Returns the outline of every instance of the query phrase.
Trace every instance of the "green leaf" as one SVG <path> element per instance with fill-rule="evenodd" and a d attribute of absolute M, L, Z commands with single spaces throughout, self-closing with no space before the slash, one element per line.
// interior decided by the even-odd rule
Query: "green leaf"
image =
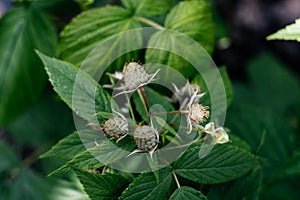
<path fill-rule="evenodd" d="M 44 175 L 41 175 L 30 169 L 26 168 L 21 168 L 14 171 L 13 176 L 8 176 L 0 180 L 0 189 L 1 193 L 0 198 L 2 200 L 16 200 L 20 199 L 29 200 L 41 200 L 39 199 L 48 200 L 63 200 L 67 199 L 80 200 L 88 200 L 88 198 L 83 191 L 79 181 L 75 180 L 70 180 L 71 176 L 66 176 L 62 179 L 52 178 L 45 178 Z"/>
<path fill-rule="evenodd" d="M 252 151 L 263 157 L 269 160 L 263 164 L 269 166 L 265 173 L 267 174 L 272 172 L 282 165 L 289 157 L 292 153 L 295 148 L 294 134 L 295 134 L 294 130 L 288 125 L 280 115 L 276 115 L 270 110 L 264 107 L 262 108 L 257 106 L 257 104 L 253 105 L 248 105 L 244 103 L 233 103 L 232 107 L 228 110 L 227 117 L 227 126 L 230 127 L 232 133 L 236 134 L 241 138 L 245 140 L 251 147 Z M 282 133 L 285 133 L 283 138 Z"/>
<path fill-rule="evenodd" d="M 126 157 L 129 153 L 127 153 L 133 151 L 135 147 L 135 143 L 131 141 L 124 138 L 120 142 L 116 143 L 108 140 L 101 143 L 94 147 L 89 149 L 89 151 L 96 159 L 100 161 L 106 165 L 113 163 L 121 159 Z"/>
<path fill-rule="evenodd" d="M 172 0 L 122 0 L 123 5 L 133 13 L 136 15 L 140 16 L 144 16 L 149 17 L 158 16 L 164 14 L 170 9 Z"/>
<path fill-rule="evenodd" d="M 28 200 L 39 200 L 41 199 L 46 200 L 50 200 L 54 199 L 59 200 L 69 199 L 80 200 L 87 200 L 87 196 L 81 191 L 81 187 L 74 181 L 74 183 L 67 179 L 62 180 L 51 178 L 47 178 L 47 179 L 43 176 L 29 169 L 24 168 L 20 170 L 16 177 L 10 181 L 10 189 L 9 196 L 11 197 L 6 199 L 17 200 L 17 199 Z M 0 199 L 2 199 L 2 193 Z"/>
<path fill-rule="evenodd" d="M 72 174 L 72 175 L 67 177 L 71 179 L 72 180 L 67 179 L 64 177 L 57 179 L 59 178 L 47 177 L 48 183 L 49 181 L 51 185 L 48 187 L 46 192 L 45 193 L 49 195 L 51 200 L 51 199 L 60 200 L 72 199 L 73 200 L 89 200 L 88 196 L 86 194 L 83 190 L 82 186 L 76 176 Z"/>
<path fill-rule="evenodd" d="M 51 173 L 50 176 L 56 174 L 64 173 L 70 171 L 71 167 L 75 167 L 78 169 L 85 170 L 98 168 L 104 165 L 108 165 L 113 164 L 119 161 L 119 160 L 126 159 L 130 152 L 132 152 L 136 146 L 135 143 L 127 138 L 122 139 L 120 142 L 116 143 L 112 141 L 104 139 L 103 134 L 98 132 L 80 131 L 80 139 L 78 138 L 72 141 L 71 138 L 76 136 L 70 136 L 59 143 L 51 150 L 47 153 L 43 157 L 55 156 L 55 153 L 57 153 L 57 157 L 62 157 L 60 151 L 66 154 L 69 160 L 66 164 Z M 85 145 L 84 147 L 77 144 L 82 141 Z M 70 150 L 73 141 L 74 145 L 74 149 Z M 61 149 L 65 146 L 65 150 Z M 80 150 L 84 149 L 80 153 L 79 149 Z M 65 152 L 69 150 L 69 153 Z"/>
<path fill-rule="evenodd" d="M 141 27 L 140 23 L 134 18 L 132 16 L 130 12 L 120 7 L 114 6 L 108 6 L 94 9 L 83 12 L 72 20 L 72 22 L 65 27 L 61 34 L 60 49 L 63 59 L 72 63 L 76 66 L 81 66 L 82 62 L 85 61 L 84 67 L 89 67 L 84 70 L 94 75 L 97 71 L 105 70 L 113 61 L 124 53 L 127 54 L 116 60 L 114 66 L 118 69 L 124 65 L 124 63 L 134 60 L 138 60 L 138 53 L 132 49 L 142 49 L 142 35 L 140 31 L 135 31 L 128 34 L 125 31 Z M 114 38 L 107 40 L 110 36 L 114 36 Z M 95 52 L 89 55 L 93 49 Z M 132 51 L 131 53 L 127 53 L 128 51 Z"/>
<path fill-rule="evenodd" d="M 300 175 L 300 148 L 299 148 L 295 150 L 292 155 L 287 161 L 287 163 L 281 168 L 279 176 L 282 177 L 294 177 L 298 175 Z"/>
<path fill-rule="evenodd" d="M 220 87 L 220 85 L 224 85 L 224 87 L 226 95 L 226 99 L 227 107 L 230 105 L 233 97 L 233 91 L 230 80 L 225 67 L 220 67 L 222 68 L 218 68 L 220 75 L 221 76 L 217 76 L 217 74 L 209 72 L 207 73 L 202 73 L 201 75 L 206 77 L 208 79 L 215 83 L 213 88 L 212 86 L 209 91 L 208 88 L 205 82 L 201 76 L 199 75 L 194 78 L 192 82 L 193 82 L 197 83 L 200 87 L 201 88 L 201 92 L 206 92 L 206 94 L 200 99 L 200 103 L 204 104 L 202 105 L 207 105 L 211 107 L 212 102 L 211 101 L 211 96 L 215 97 L 214 98 L 213 107 L 214 105 L 214 110 L 217 114 L 215 115 L 224 114 L 226 111 L 224 107 L 223 108 L 223 103 L 224 99 L 222 93 L 223 88 Z"/>
<path fill-rule="evenodd" d="M 49 182 L 48 183 L 46 179 L 44 179 L 40 176 L 32 171 L 28 169 L 22 169 L 16 178 L 12 188 L 11 193 L 10 199 L 12 199 L 37 200 L 42 199 L 49 200 L 51 199 L 49 193 L 47 192 L 51 186 Z"/>
<path fill-rule="evenodd" d="M 207 197 L 202 194 L 201 192 L 194 189 L 190 187 L 184 186 L 175 190 L 175 192 L 171 195 L 170 200 L 181 200 L 192 199 L 207 200 Z"/>
<path fill-rule="evenodd" d="M 297 19 L 294 24 L 289 25 L 273 34 L 269 35 L 267 38 L 267 40 L 274 40 L 278 39 L 287 40 L 295 40 L 299 42 L 300 42 L 300 19 Z"/>
<path fill-rule="evenodd" d="M 89 151 L 90 150 L 87 150 L 79 154 L 66 164 L 70 167 L 75 168 L 82 170 L 92 170 L 104 166 L 104 164 L 102 163 L 93 156 Z"/>
<path fill-rule="evenodd" d="M 0 58 L 0 92 L 1 96 L 0 101 L 0 126 L 8 123 L 21 113 L 30 105 L 38 99 L 43 89 L 46 82 L 46 75 L 41 63 L 34 51 L 34 49 L 40 50 L 50 55 L 54 55 L 56 48 L 56 31 L 54 27 L 43 13 L 29 6 L 30 7 L 23 7 L 13 8 L 2 17 L 0 23 L 0 27 L 1 31 L 0 36 Z"/>
<path fill-rule="evenodd" d="M 67 106 L 65 103 L 57 99 L 57 96 L 53 96 L 45 95 L 42 100 L 30 107 L 27 112 L 23 114 L 11 123 L 7 127 L 8 132 L 13 136 L 21 147 L 30 145 L 38 147 L 39 146 L 47 146 L 52 143 L 54 144 L 68 133 L 73 132 L 74 128 L 74 121 L 71 110 Z M 59 126 L 56 125 L 59 124 Z"/>
<path fill-rule="evenodd" d="M 269 53 L 264 52 L 251 61 L 248 65 L 248 71 L 249 77 L 252 83 L 252 88 L 247 88 L 252 91 L 250 97 L 251 95 L 251 100 L 249 99 L 250 102 L 257 101 L 257 103 L 263 106 L 268 107 L 277 111 L 277 112 L 281 112 L 287 108 L 298 104 L 300 100 L 300 84 L 297 76 L 288 70 L 287 71 L 287 66 L 283 65 L 276 57 Z M 269 100 L 272 99 L 272 101 Z"/>
<path fill-rule="evenodd" d="M 117 199 L 121 194 L 124 189 L 128 186 L 129 182 L 129 180 L 125 178 L 121 175 L 115 174 L 105 174 L 103 175 L 99 174 L 95 174 L 78 170 L 75 170 L 75 171 L 83 186 L 85 191 L 89 196 L 92 200 L 105 199 L 109 200 L 112 199 Z"/>
<path fill-rule="evenodd" d="M 209 52 L 211 53 L 213 48 L 214 43 L 213 24 L 210 7 L 206 1 L 202 0 L 194 0 L 182 2 L 173 8 L 167 16 L 165 22 L 165 28 L 170 29 L 186 34 L 198 42 Z"/>
<path fill-rule="evenodd" d="M 125 138 L 120 141 L 121 142 L 116 143 L 112 141 L 106 140 L 95 140 L 89 140 L 93 138 L 87 138 L 90 144 L 86 151 L 84 151 L 77 155 L 71 160 L 66 164 L 53 172 L 50 175 L 62 173 L 70 171 L 70 167 L 75 167 L 82 170 L 93 169 L 98 168 L 104 165 L 108 165 L 113 164 L 121 160 L 126 158 L 129 154 L 129 153 L 133 151 L 135 147 L 135 143 Z"/>
<path fill-rule="evenodd" d="M 56 145 L 52 146 L 52 148 L 44 154 L 40 156 L 40 158 L 44 158 L 53 157 L 65 159 L 69 160 L 81 152 L 83 152 L 85 149 L 84 145 L 83 145 L 81 140 L 78 134 L 78 132 L 75 132 L 73 133 L 59 141 Z M 88 131 L 87 134 L 89 133 Z"/>
<path fill-rule="evenodd" d="M 206 157 L 199 159 L 198 155 L 199 153 L 200 147 L 196 147 L 189 150 L 182 155 L 174 164 L 174 168 L 176 173 L 181 176 L 196 182 L 206 184 L 214 184 L 228 181 L 239 177 L 243 175 L 255 167 L 258 163 L 257 158 L 253 155 L 239 148 L 223 144 L 215 146 L 214 148 Z"/>
<path fill-rule="evenodd" d="M 261 166 L 257 166 L 256 168 L 242 177 L 227 183 L 219 184 L 212 186 L 210 190 L 209 189 L 208 198 L 211 200 L 228 200 L 226 199 L 234 200 L 238 200 L 243 199 L 248 200 L 257 199 L 260 195 L 260 193 L 262 185 L 262 171 Z"/>
<path fill-rule="evenodd" d="M 172 9 L 166 18 L 165 23 L 166 30 L 161 30 L 152 35 L 149 41 L 149 45 L 151 48 L 147 49 L 145 58 L 147 63 L 160 63 L 174 68 L 187 77 L 193 77 L 196 71 L 191 64 L 189 60 L 185 60 L 187 55 L 199 54 L 194 56 L 194 60 L 202 56 L 207 56 L 205 52 L 199 52 L 198 46 L 191 45 L 191 41 L 187 41 L 183 36 L 179 36 L 178 32 L 184 34 L 195 40 L 195 43 L 198 43 L 204 47 L 207 51 L 211 53 L 213 48 L 214 38 L 212 31 L 212 22 L 211 15 L 208 4 L 204 1 L 186 1 L 180 3 Z M 176 56 L 176 51 L 184 49 L 185 51 Z M 168 51 L 161 50 L 166 48 Z M 169 31 L 174 29 L 175 32 Z M 170 74 L 166 75 L 170 77 Z"/>
<path fill-rule="evenodd" d="M 173 32 L 172 30 L 167 29 L 165 30 L 159 31 L 152 35 L 149 41 L 148 46 L 149 47 L 146 51 L 146 63 L 157 63 L 165 65 L 173 68 L 179 74 L 189 78 L 194 76 L 197 72 L 195 67 L 190 64 L 193 62 L 202 62 L 196 65 L 203 65 L 207 66 L 208 55 L 197 43 L 187 36 L 177 32 Z M 173 82 L 174 78 L 176 80 L 175 74 L 169 71 L 171 69 L 167 69 L 164 73 L 162 77 L 164 81 L 169 82 Z M 202 57 L 205 59 L 198 59 Z M 183 48 L 186 51 L 182 51 Z M 189 48 L 185 47 L 189 46 Z"/>
<path fill-rule="evenodd" d="M 76 114 L 90 122 L 98 124 L 99 119 L 101 124 L 104 119 L 100 117 L 95 117 L 94 114 L 101 111 L 107 112 L 111 112 L 110 102 L 110 98 L 107 92 L 100 87 L 97 82 L 84 72 L 75 68 L 74 66 L 66 62 L 61 61 L 54 58 L 50 58 L 40 53 L 38 53 L 44 64 L 47 72 L 49 76 L 54 89 L 59 95 L 62 99 Z"/>
<path fill-rule="evenodd" d="M 49 174 L 49 176 L 56 174 L 64 173 L 70 171 L 70 167 L 75 167 L 78 169 L 84 170 L 98 168 L 104 165 L 98 161 L 89 151 L 89 148 L 93 148 L 96 144 L 96 142 L 100 142 L 104 139 L 99 131 L 87 130 L 80 130 L 82 131 L 72 133 L 67 137 L 61 140 L 55 145 L 47 152 L 40 157 L 43 158 L 53 157 L 62 159 L 67 163 L 57 169 Z"/>
<path fill-rule="evenodd" d="M 246 104 L 258 105 L 267 109 L 270 109 L 280 113 L 285 112 L 289 108 L 298 106 L 298 102 L 300 101 L 300 87 L 299 81 L 295 75 L 288 70 L 286 66 L 282 63 L 273 55 L 267 52 L 264 52 L 253 59 L 248 64 L 247 70 L 249 78 L 251 82 L 250 85 L 234 84 L 235 95 L 235 104 Z"/>
<path fill-rule="evenodd" d="M 0 140 L 0 161 L 1 159 L 0 166 L 0 173 L 12 170 L 12 169 L 20 164 L 18 158 L 13 151 L 7 144 Z"/>
<path fill-rule="evenodd" d="M 133 181 L 129 186 L 127 190 L 125 190 L 120 198 L 122 200 L 147 200 L 156 200 L 165 199 L 172 182 L 172 174 L 170 170 L 166 169 L 161 169 L 163 170 L 159 170 L 159 175 L 158 173 L 159 180 L 155 177 L 154 173 L 143 173 L 133 180 Z"/>
<path fill-rule="evenodd" d="M 90 170 L 92 170 L 103 167 L 104 165 L 92 155 L 89 151 L 90 150 L 85 150 L 77 155 L 65 164 L 52 172 L 47 176 L 49 176 L 65 173 L 72 171 L 73 169 L 74 168 L 85 171 Z"/>

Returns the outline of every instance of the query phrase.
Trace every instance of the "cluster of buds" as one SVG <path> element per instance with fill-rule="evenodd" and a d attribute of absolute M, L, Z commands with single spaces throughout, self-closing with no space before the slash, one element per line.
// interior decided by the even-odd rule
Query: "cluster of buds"
<path fill-rule="evenodd" d="M 195 126 L 200 133 L 205 133 L 205 137 L 211 140 L 214 144 L 218 143 L 221 144 L 229 141 L 228 135 L 222 127 L 215 129 L 213 122 L 209 122 L 205 127 L 201 125 L 209 119 L 210 114 L 208 106 L 202 105 L 199 101 L 206 93 L 200 93 L 200 86 L 196 84 L 192 84 L 187 82 L 184 87 L 178 89 L 174 83 L 175 93 L 176 97 L 181 99 L 183 102 L 178 112 L 186 114 L 187 122 L 187 133 L 190 134 Z M 113 74 L 109 74 L 112 85 L 110 86 L 115 86 L 114 78 L 122 82 L 119 86 L 114 89 L 121 91 L 113 96 L 115 97 L 119 95 L 133 92 L 153 81 L 159 70 L 152 74 L 147 73 L 143 66 L 135 62 L 131 62 L 127 65 L 125 65 L 122 72 L 117 72 Z M 152 158 L 153 152 L 157 149 L 159 142 L 159 132 L 154 128 L 150 115 L 150 125 L 136 126 L 133 132 L 132 136 L 138 148 L 128 155 L 130 155 L 139 152 L 148 152 Z M 101 129 L 108 138 L 112 139 L 116 139 L 117 142 L 127 136 L 129 132 L 128 120 L 120 113 L 116 112 L 117 115 L 107 120 L 101 127 Z"/>
<path fill-rule="evenodd" d="M 147 73 L 143 66 L 135 62 L 131 62 L 124 66 L 123 72 L 116 72 L 113 74 L 108 74 L 112 85 L 105 87 L 110 87 L 115 86 L 115 79 L 122 81 L 119 87 L 114 88 L 117 90 L 122 90 L 113 96 L 115 97 L 119 95 L 133 92 L 143 86 L 148 84 L 152 81 L 159 71 L 158 69 L 154 74 Z M 159 136 L 158 131 L 152 126 L 143 125 L 145 126 L 137 126 L 133 132 L 133 138 L 138 148 L 129 155 L 139 152 L 148 152 L 151 156 L 157 147 L 159 143 Z M 101 128 L 106 136 L 112 139 L 117 139 L 117 142 L 124 138 L 128 133 L 128 122 L 124 116 L 120 113 L 117 113 L 118 115 L 107 120 L 101 127 Z"/>

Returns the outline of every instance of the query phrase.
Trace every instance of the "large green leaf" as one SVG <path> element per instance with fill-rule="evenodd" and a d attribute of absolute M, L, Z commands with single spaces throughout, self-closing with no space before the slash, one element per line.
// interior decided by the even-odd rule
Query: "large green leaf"
<path fill-rule="evenodd" d="M 124 139 L 117 143 L 112 141 L 106 140 L 97 139 L 97 136 L 89 137 L 86 133 L 86 139 L 82 139 L 84 134 L 80 132 L 81 136 L 81 140 L 85 143 L 87 149 L 85 151 L 79 152 L 70 160 L 64 165 L 53 172 L 50 175 L 67 172 L 70 171 L 71 167 L 75 167 L 75 168 L 83 170 L 92 169 L 98 168 L 104 165 L 108 165 L 113 164 L 125 158 L 129 155 L 129 153 L 133 151 L 135 147 L 135 143 L 127 139 Z M 50 156 L 54 153 L 50 151 Z M 58 147 L 62 147 L 62 145 L 58 145 Z M 57 151 L 57 148 L 53 149 Z"/>
<path fill-rule="evenodd" d="M 262 170 L 260 166 L 258 166 L 253 170 L 242 177 L 232 181 L 228 182 L 229 183 L 218 184 L 211 187 L 208 194 L 208 198 L 211 200 L 225 200 L 229 199 L 231 200 L 235 200 L 246 199 L 244 200 L 258 199 L 261 190 L 262 184 Z"/>
<path fill-rule="evenodd" d="M 120 196 L 123 190 L 128 186 L 129 182 L 129 180 L 122 176 L 117 174 L 95 174 L 78 170 L 75 170 L 76 173 L 86 192 L 92 200 L 96 200 L 101 199 L 102 200 L 108 199 L 106 200 L 117 199 L 119 195 Z"/>
<path fill-rule="evenodd" d="M 270 166 L 267 171 L 266 169 L 266 173 L 270 173 L 278 167 L 282 166 L 282 165 L 289 157 L 292 153 L 295 148 L 294 136 L 294 132 L 292 128 L 286 123 L 284 123 L 284 119 L 280 116 L 276 115 L 270 110 L 265 108 L 261 108 L 256 105 L 249 105 L 240 103 L 235 104 L 233 103 L 232 107 L 228 110 L 227 121 L 227 126 L 231 128 L 232 133 L 236 134 L 246 141 L 257 154 L 268 159 L 268 161 L 263 164 Z M 284 137 L 282 137 L 282 133 L 284 133 Z"/>
<path fill-rule="evenodd" d="M 204 1 L 185 1 L 175 6 L 167 16 L 165 23 L 166 30 L 161 30 L 151 36 L 149 43 L 150 48 L 146 50 L 146 63 L 160 63 L 174 68 L 184 75 L 190 77 L 194 76 L 196 72 L 189 60 L 185 60 L 187 55 L 198 54 L 193 57 L 196 60 L 203 56 L 209 56 L 204 52 L 199 52 L 199 47 L 189 41 L 185 38 L 176 33 L 179 32 L 194 40 L 194 42 L 203 46 L 208 52 L 212 52 L 214 38 L 212 32 L 212 24 L 210 12 L 207 3 Z M 170 31 L 171 30 L 177 31 L 176 32 Z M 177 56 L 179 50 L 180 54 Z"/>
<path fill-rule="evenodd" d="M 252 88 L 247 88 L 252 91 L 250 95 L 250 99 L 247 101 L 251 103 L 251 102 L 255 101 L 262 106 L 268 107 L 277 111 L 277 112 L 281 112 L 290 107 L 297 105 L 300 100 L 300 85 L 299 81 L 296 75 L 286 69 L 288 68 L 282 64 L 276 57 L 271 54 L 267 53 L 262 53 L 254 59 L 248 64 L 248 73 L 252 83 Z"/>
<path fill-rule="evenodd" d="M 20 146 L 20 147 L 29 145 L 38 146 L 48 145 L 52 143 L 56 143 L 58 139 L 63 137 L 74 130 L 74 122 L 71 111 L 64 102 L 60 101 L 56 96 L 45 95 L 43 99 L 29 108 L 28 111 L 23 114 L 11 123 L 9 125 L 7 128 L 8 132 L 14 137 Z M 56 125 L 59 124 L 59 126 Z"/>
<path fill-rule="evenodd" d="M 174 164 L 174 168 L 176 173 L 181 176 L 196 182 L 206 184 L 212 184 L 224 182 L 237 178 L 243 175 L 255 167 L 258 163 L 256 157 L 248 152 L 237 147 L 226 145 L 218 145 L 205 157 L 200 159 L 198 156 L 199 154 L 200 147 L 196 147 L 189 150 L 182 155 Z"/>
<path fill-rule="evenodd" d="M 170 29 L 186 34 L 198 42 L 209 52 L 211 53 L 213 48 L 214 42 L 213 25 L 210 7 L 205 0 L 193 0 L 191 1 L 181 2 L 171 10 L 167 17 L 165 21 L 165 28 Z"/>
<path fill-rule="evenodd" d="M 70 160 L 78 154 L 84 151 L 85 149 L 84 145 L 83 145 L 78 133 L 79 132 L 75 132 L 73 133 L 59 141 L 56 145 L 52 146 L 52 148 L 44 154 L 40 158 L 55 157 Z M 87 134 L 90 134 L 88 133 L 90 132 L 86 131 Z"/>
<path fill-rule="evenodd" d="M 272 34 L 267 37 L 268 40 L 282 39 L 283 40 L 295 40 L 299 42 L 300 42 L 300 19 L 297 19 L 294 24 L 289 25 L 284 28 L 280 30 L 275 33 Z"/>
<path fill-rule="evenodd" d="M 286 113 L 290 117 L 296 116 L 296 111 L 290 108 L 296 108 L 299 101 L 299 82 L 296 77 L 283 66 L 275 57 L 268 53 L 263 53 L 249 63 L 248 72 L 251 81 L 250 85 L 234 84 L 235 95 L 232 106 L 227 113 L 227 126 L 231 128 L 232 133 L 236 134 L 249 143 L 253 151 L 256 151 L 259 155 L 269 160 L 263 164 L 268 166 L 265 171 L 265 174 L 269 174 L 282 167 L 285 162 L 292 154 L 295 149 L 295 130 L 290 124 L 290 120 L 285 119 Z"/>
<path fill-rule="evenodd" d="M 165 13 L 170 9 L 172 0 L 122 0 L 122 2 L 126 8 L 136 15 L 138 15 L 150 17 L 161 15 Z"/>
<path fill-rule="evenodd" d="M 83 66 L 87 67 L 85 70 L 94 75 L 95 71 L 103 69 L 107 67 L 116 59 L 124 53 L 126 53 L 135 49 L 140 49 L 142 46 L 142 37 L 140 31 L 136 31 L 129 34 L 124 33 L 124 31 L 141 27 L 140 23 L 133 17 L 129 11 L 117 6 L 108 6 L 89 10 L 82 13 L 73 19 L 71 23 L 67 25 L 61 34 L 60 50 L 62 54 L 63 59 L 68 61 L 77 66 L 81 65 L 83 61 L 88 62 Z M 123 56 L 115 62 L 115 66 L 119 69 L 127 62 L 134 60 L 138 60 L 137 52 L 135 51 Z M 117 34 L 120 34 L 112 39 L 102 43 L 106 39 Z M 95 52 L 89 55 L 93 49 Z"/>
<path fill-rule="evenodd" d="M 175 190 L 175 192 L 171 195 L 170 200 L 181 200 L 192 199 L 207 200 L 207 197 L 202 194 L 201 192 L 194 189 L 190 187 L 184 186 Z"/>
<path fill-rule="evenodd" d="M 299 148 L 295 150 L 292 155 L 287 161 L 287 162 L 282 168 L 280 171 L 280 174 L 277 175 L 280 177 L 288 177 L 299 176 L 300 174 L 300 148 Z"/>
<path fill-rule="evenodd" d="M 100 123 L 104 120 L 99 117 L 95 117 L 94 114 L 101 111 L 111 112 L 110 102 L 110 98 L 107 92 L 100 87 L 97 82 L 84 72 L 75 68 L 74 66 L 66 62 L 61 61 L 54 58 L 50 58 L 40 53 L 38 53 L 44 64 L 47 72 L 49 76 L 54 89 L 59 95 L 74 112 L 78 115 L 83 118 L 91 122 L 98 123 L 98 120 L 101 120 Z"/>
<path fill-rule="evenodd" d="M 12 188 L 11 195 L 11 199 L 16 200 L 14 199 L 34 200 L 43 199 L 50 200 L 50 195 L 48 194 L 47 196 L 47 189 L 51 186 L 47 180 L 39 176 L 32 171 L 28 169 L 22 169 L 16 178 L 16 179 Z"/>
<path fill-rule="evenodd" d="M 47 200 L 54 200 L 52 199 L 61 200 L 67 199 L 82 200 L 86 200 L 88 199 L 77 182 L 68 180 L 65 176 L 65 180 L 54 178 L 47 178 L 47 179 L 43 176 L 27 168 L 23 168 L 15 174 L 14 173 L 15 177 L 6 183 L 9 188 L 7 198 L 3 198 L 2 192 L 6 192 L 1 190 L 1 194 L 0 199 L 7 200 L 7 199 L 14 200 L 22 199 L 27 200 L 38 200 L 42 199 Z M 1 187 L 1 182 L 0 186 Z"/>
<path fill-rule="evenodd" d="M 55 157 L 63 160 L 67 163 L 50 173 L 50 175 L 67 172 L 71 170 L 71 167 L 74 167 L 78 169 L 85 170 L 97 168 L 104 165 L 98 161 L 95 156 L 91 154 L 89 149 L 92 149 L 96 145 L 96 141 L 100 143 L 103 138 L 101 132 L 92 130 L 82 130 L 73 133 L 66 137 L 61 140 L 55 145 L 47 152 L 40 157 L 42 158 Z"/>
<path fill-rule="evenodd" d="M 129 186 L 127 190 L 125 190 L 120 198 L 120 199 L 124 200 L 156 200 L 165 199 L 170 186 L 171 186 L 172 180 L 172 174 L 170 170 L 168 169 L 163 169 L 159 171 L 158 176 L 158 180 L 154 173 L 145 173 L 141 174 L 136 178 L 134 180 Z"/>
<path fill-rule="evenodd" d="M 68 162 L 57 169 L 51 172 L 48 176 L 56 175 L 57 174 L 66 173 L 72 171 L 73 169 L 74 168 L 85 171 L 89 170 L 93 170 L 104 166 L 104 164 L 102 163 L 93 156 L 89 151 L 90 150 L 86 150 L 78 154 L 70 160 Z"/>
<path fill-rule="evenodd" d="M 0 65 L 0 125 L 6 124 L 22 112 L 40 96 L 46 82 L 46 75 L 41 63 L 34 51 L 34 49 L 40 50 L 50 55 L 54 55 L 56 48 L 56 32 L 54 27 L 43 13 L 29 6 L 25 7 L 12 8 L 0 21 L 0 44 L 0 58 L 1 56 Z"/>
<path fill-rule="evenodd" d="M 126 157 L 129 153 L 133 151 L 135 147 L 135 143 L 131 141 L 126 139 L 122 139 L 120 142 L 116 143 L 108 140 L 101 143 L 94 147 L 89 149 L 89 152 L 98 160 L 107 165 L 115 162 L 121 159 Z"/>

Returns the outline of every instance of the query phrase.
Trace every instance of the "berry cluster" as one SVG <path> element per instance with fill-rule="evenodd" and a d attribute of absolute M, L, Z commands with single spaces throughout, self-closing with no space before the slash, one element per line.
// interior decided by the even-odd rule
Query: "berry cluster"
<path fill-rule="evenodd" d="M 177 88 L 176 84 L 173 84 L 175 91 L 176 98 L 185 99 L 181 102 L 186 102 L 181 105 L 179 110 L 174 112 L 183 114 L 186 116 L 187 124 L 186 131 L 189 135 L 192 131 L 197 131 L 205 141 L 212 141 L 212 144 L 229 142 L 228 133 L 221 127 L 215 129 L 214 126 L 215 126 L 214 122 L 208 122 L 204 128 L 201 124 L 205 123 L 209 118 L 210 113 L 209 111 L 209 107 L 202 105 L 199 101 L 206 93 L 200 93 L 200 86 L 196 84 L 190 84 L 188 81 L 185 86 L 181 88 Z M 152 74 L 147 73 L 143 66 L 135 62 L 130 62 L 129 64 L 124 66 L 123 72 L 117 72 L 113 74 L 109 74 L 112 85 L 109 86 L 113 88 L 115 85 L 114 79 L 121 81 L 120 86 L 115 88 L 116 90 L 121 91 L 113 96 L 126 95 L 137 90 L 145 92 L 142 88 L 153 80 L 160 70 L 158 70 Z M 150 125 L 136 125 L 133 128 L 132 135 L 137 147 L 138 148 L 129 155 L 139 152 L 148 152 L 152 156 L 153 153 L 157 148 L 160 141 L 159 133 L 155 127 L 153 127 L 152 118 L 153 114 L 149 114 L 149 108 L 146 107 L 150 120 Z M 128 121 L 121 113 L 114 111 L 116 115 L 110 118 L 102 124 L 101 129 L 107 137 L 119 141 L 128 135 L 129 131 Z M 147 102 L 146 95 L 141 95 L 142 101 Z M 129 106 L 130 102 L 128 102 Z"/>

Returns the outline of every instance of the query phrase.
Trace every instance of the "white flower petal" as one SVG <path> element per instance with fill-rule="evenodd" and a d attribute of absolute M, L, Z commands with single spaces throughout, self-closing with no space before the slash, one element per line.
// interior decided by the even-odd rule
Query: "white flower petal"
<path fill-rule="evenodd" d="M 215 134 L 216 142 L 219 144 L 221 144 L 229 142 L 229 137 L 227 133 L 224 129 L 225 128 L 219 128 L 215 130 Z"/>

